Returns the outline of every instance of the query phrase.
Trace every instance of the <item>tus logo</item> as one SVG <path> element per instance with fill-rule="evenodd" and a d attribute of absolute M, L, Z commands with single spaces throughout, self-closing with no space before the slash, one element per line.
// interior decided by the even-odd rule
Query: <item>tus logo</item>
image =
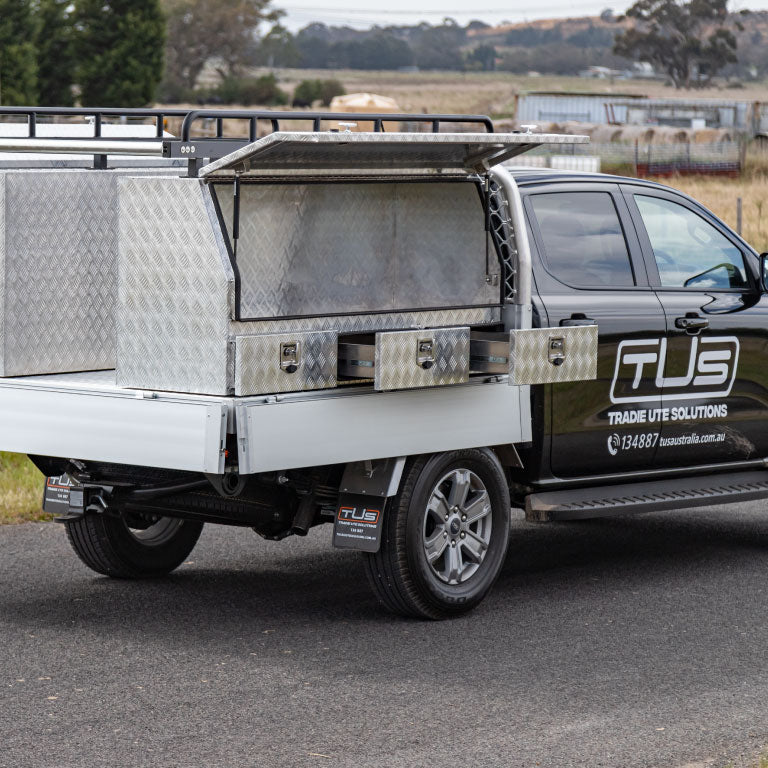
<path fill-rule="evenodd" d="M 667 339 L 643 339 L 622 341 L 618 348 L 615 368 L 610 391 L 611 403 L 627 403 L 657 400 L 664 394 L 665 399 L 675 400 L 726 397 L 730 394 L 736 375 L 740 347 L 738 339 L 733 336 L 707 337 L 700 339 L 694 335 L 690 340 L 690 346 L 681 375 L 665 376 L 668 359 Z"/>
<path fill-rule="evenodd" d="M 340 522 L 355 523 L 360 523 L 372 525 L 377 525 L 380 514 L 380 510 L 363 507 L 354 507 L 340 506 L 338 513 L 338 519 Z"/>

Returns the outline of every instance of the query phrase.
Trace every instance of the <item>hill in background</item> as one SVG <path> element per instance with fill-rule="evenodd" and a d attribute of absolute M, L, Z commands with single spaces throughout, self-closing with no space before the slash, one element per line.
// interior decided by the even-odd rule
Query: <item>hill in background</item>
<path fill-rule="evenodd" d="M 291 60 L 271 62 L 277 65 L 317 68 L 453 70 L 474 71 L 496 70 L 517 73 L 539 72 L 543 74 L 574 75 L 591 67 L 602 67 L 629 75 L 633 73 L 633 62 L 612 54 L 613 40 L 633 21 L 616 17 L 609 9 L 598 16 L 538 20 L 529 22 L 491 26 L 476 20 L 463 27 L 449 20 L 438 26 L 427 25 L 374 27 L 368 30 L 331 26 L 317 23 L 308 25 L 293 38 L 291 50 L 284 52 Z M 749 12 L 732 16 L 732 28 L 739 42 L 739 62 L 726 68 L 722 73 L 725 78 L 754 79 L 768 75 L 768 12 Z"/>

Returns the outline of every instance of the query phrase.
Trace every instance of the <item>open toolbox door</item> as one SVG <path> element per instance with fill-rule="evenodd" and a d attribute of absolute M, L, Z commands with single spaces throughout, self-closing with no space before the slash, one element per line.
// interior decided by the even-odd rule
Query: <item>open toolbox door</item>
<path fill-rule="evenodd" d="M 355 175 L 364 172 L 409 172 L 441 174 L 482 172 L 511 158 L 545 144 L 582 144 L 590 142 L 587 136 L 523 133 L 373 133 L 329 132 L 325 133 L 277 131 L 227 155 L 203 167 L 200 172 L 201 178 L 229 177 L 233 175 L 254 174 L 279 170 L 282 174 L 327 171 Z"/>

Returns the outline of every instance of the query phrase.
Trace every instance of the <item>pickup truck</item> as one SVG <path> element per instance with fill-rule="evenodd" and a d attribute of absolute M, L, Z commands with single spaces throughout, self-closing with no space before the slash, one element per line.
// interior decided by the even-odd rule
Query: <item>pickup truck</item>
<path fill-rule="evenodd" d="M 321 130 L 321 121 L 357 118 L 317 114 L 309 131 L 282 131 L 291 113 L 194 112 L 186 115 L 180 139 L 164 135 L 162 113 L 119 114 L 156 121 L 158 141 L 67 137 L 8 139 L 5 152 L 93 153 L 95 168 L 3 166 L 0 138 L 0 187 L 5 319 L 0 395 L 0 449 L 27 453 L 47 478 L 44 506 L 62 521 L 75 552 L 95 572 L 117 578 L 158 578 L 186 561 L 206 522 L 240 526 L 275 541 L 329 522 L 334 546 L 361 551 L 371 586 L 385 608 L 402 615 L 439 620 L 471 610 L 488 594 L 505 561 L 513 507 L 540 523 L 768 498 L 768 371 L 761 361 L 768 344 L 767 261 L 702 205 L 667 186 L 631 178 L 501 166 L 538 144 L 587 139 L 533 134 L 493 134 L 488 119 L 475 116 L 375 116 L 371 134 Z M 159 156 L 154 169 L 107 165 L 112 153 Z M 387 133 L 386 121 L 431 123 L 433 133 Z M 228 138 L 225 120 L 244 120 L 251 126 L 248 138 Z M 446 123 L 481 123 L 484 133 L 443 132 Z M 207 120 L 218 128 L 214 137 L 195 137 L 193 126 Z M 45 110 L 23 111 L 32 126 Z M 274 131 L 258 139 L 260 120 Z"/>

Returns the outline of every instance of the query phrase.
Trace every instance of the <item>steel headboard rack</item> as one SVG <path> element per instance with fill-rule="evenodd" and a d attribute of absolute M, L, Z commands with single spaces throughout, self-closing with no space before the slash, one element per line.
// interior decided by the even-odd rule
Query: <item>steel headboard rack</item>
<path fill-rule="evenodd" d="M 280 131 L 284 122 L 311 122 L 313 131 L 319 133 L 328 122 L 371 122 L 375 133 L 386 132 L 386 124 L 401 123 L 429 126 L 431 133 L 439 133 L 442 125 L 465 123 L 479 125 L 488 133 L 494 133 L 492 119 L 483 115 L 431 114 L 347 113 L 254 110 L 192 110 L 125 108 L 23 107 L 0 107 L 0 121 L 6 117 L 26 118 L 26 136 L 5 138 L 0 137 L 0 151 L 93 154 L 95 169 L 106 169 L 108 155 L 153 155 L 171 159 L 188 160 L 189 176 L 196 176 L 203 159 L 216 160 L 259 139 L 259 123 L 267 123 L 272 132 Z M 81 137 L 48 135 L 38 136 L 38 126 L 45 119 L 45 125 L 56 124 L 56 118 L 78 118 L 91 119 L 94 135 Z M 151 137 L 110 137 L 104 135 L 103 126 L 117 120 L 153 120 L 156 134 Z M 165 120 L 170 117 L 182 119 L 181 137 L 168 137 L 164 135 Z M 227 135 L 224 120 L 247 121 L 247 135 Z M 194 129 L 200 122 L 215 123 L 215 136 L 194 136 Z"/>
<path fill-rule="evenodd" d="M 165 139 L 162 153 L 168 158 L 183 158 L 189 160 L 189 176 L 195 176 L 204 158 L 211 160 L 217 159 L 258 140 L 258 126 L 260 121 L 269 123 L 271 132 L 280 131 L 284 122 L 312 122 L 312 132 L 322 131 L 324 122 L 372 122 L 374 133 L 385 132 L 387 123 L 429 124 L 431 132 L 438 133 L 442 124 L 468 123 L 482 125 L 486 133 L 494 133 L 493 123 L 490 117 L 482 115 L 472 115 L 365 113 L 342 113 L 279 111 L 258 111 L 197 110 L 188 112 L 182 124 L 180 139 Z M 248 137 L 227 137 L 224 132 L 224 120 L 248 121 Z M 215 120 L 216 137 L 193 137 L 193 129 L 195 122 Z"/>
<path fill-rule="evenodd" d="M 94 168 L 103 169 L 107 168 L 107 155 L 112 154 L 132 155 L 143 154 L 161 155 L 165 121 L 169 117 L 184 119 L 190 110 L 166 109 L 43 107 L 21 107 L 0 106 L 0 120 L 5 117 L 26 117 L 27 135 L 22 137 L 0 138 L 0 149 L 7 151 L 26 151 L 60 153 L 94 154 Z M 45 121 L 46 125 L 56 124 L 54 118 L 77 118 L 92 119 L 93 136 L 79 137 L 50 135 L 43 138 L 38 136 L 38 125 L 41 118 L 53 118 Z M 102 134 L 106 118 L 154 120 L 155 137 L 130 137 L 124 138 L 106 137 Z"/>

